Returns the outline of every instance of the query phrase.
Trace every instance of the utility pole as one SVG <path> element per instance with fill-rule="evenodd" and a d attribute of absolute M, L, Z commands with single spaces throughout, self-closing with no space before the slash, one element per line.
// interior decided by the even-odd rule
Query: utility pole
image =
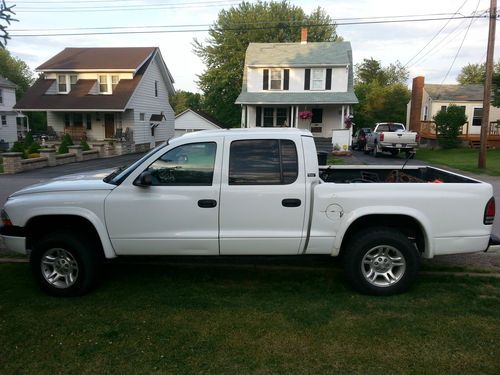
<path fill-rule="evenodd" d="M 486 75 L 484 84 L 483 103 L 483 114 L 481 126 L 480 145 L 480 150 L 478 162 L 478 168 L 486 168 L 487 141 L 489 130 L 489 117 L 491 97 L 491 88 L 493 65 L 495 33 L 496 26 L 497 0 L 490 0 L 489 25 L 489 30 L 486 65 Z"/>

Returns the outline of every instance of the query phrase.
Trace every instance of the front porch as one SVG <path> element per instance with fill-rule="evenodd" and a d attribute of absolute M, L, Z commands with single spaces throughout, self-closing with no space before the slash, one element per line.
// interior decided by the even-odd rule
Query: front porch
<path fill-rule="evenodd" d="M 333 104 L 315 105 L 298 105 L 284 104 L 280 105 L 274 104 L 264 105 L 243 105 L 242 114 L 241 126 L 249 128 L 258 127 L 289 127 L 309 130 L 315 138 L 327 138 L 332 139 L 333 130 L 346 129 L 345 119 L 352 113 L 352 109 L 350 105 Z"/>
<path fill-rule="evenodd" d="M 480 141 L 480 127 L 475 126 L 472 130 L 470 125 L 469 127 L 469 122 L 466 122 L 460 129 L 459 139 L 465 142 L 468 142 L 472 147 Z M 417 131 L 423 139 L 436 140 L 437 136 L 436 126 L 433 121 L 421 121 L 419 128 Z M 500 147 L 500 125 L 499 127 L 496 121 L 494 122 L 490 122 L 488 129 L 488 146 L 493 147 Z"/>

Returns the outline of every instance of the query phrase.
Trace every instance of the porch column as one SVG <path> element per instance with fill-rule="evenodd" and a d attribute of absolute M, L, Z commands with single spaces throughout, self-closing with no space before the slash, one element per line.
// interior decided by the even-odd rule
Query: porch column
<path fill-rule="evenodd" d="M 298 116 L 299 110 L 299 106 L 297 106 L 299 105 L 295 106 L 295 127 L 298 128 L 298 122 L 299 118 Z"/>
<path fill-rule="evenodd" d="M 345 110 L 345 106 L 343 104 L 342 107 L 340 126 L 340 129 L 343 129 L 344 127 Z"/>

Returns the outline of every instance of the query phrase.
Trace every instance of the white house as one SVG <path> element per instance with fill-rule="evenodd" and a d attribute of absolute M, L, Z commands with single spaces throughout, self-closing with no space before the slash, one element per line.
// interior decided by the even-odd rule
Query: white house
<path fill-rule="evenodd" d="M 207 114 L 201 111 L 196 111 L 191 109 L 187 109 L 179 114 L 175 118 L 175 137 L 180 136 L 186 133 L 195 131 L 215 129 L 220 129 L 221 127 L 216 120 L 212 118 Z"/>
<path fill-rule="evenodd" d="M 13 143 L 18 140 L 16 117 L 16 112 L 12 109 L 16 103 L 16 97 L 15 93 L 16 89 L 16 85 L 4 77 L 0 76 L 0 150 L 12 147 Z"/>
<path fill-rule="evenodd" d="M 242 90 L 236 101 L 242 108 L 241 127 L 293 127 L 310 130 L 314 136 L 332 138 L 333 130 L 346 128 L 345 120 L 352 112 L 352 105 L 358 102 L 353 89 L 353 67 L 351 46 L 349 42 L 337 42 L 307 43 L 307 30 L 302 30 L 302 43 L 250 43 L 246 52 Z"/>
<path fill-rule="evenodd" d="M 68 133 L 77 139 L 84 137 L 91 141 L 120 140 L 126 134 L 130 134 L 136 150 L 147 149 L 174 135 L 174 113 L 168 101 L 168 96 L 174 94 L 173 79 L 157 47 L 128 47 L 124 48 L 67 48 L 37 68 L 43 74 L 14 108 L 24 111 L 47 111 L 47 124 L 59 134 Z"/>

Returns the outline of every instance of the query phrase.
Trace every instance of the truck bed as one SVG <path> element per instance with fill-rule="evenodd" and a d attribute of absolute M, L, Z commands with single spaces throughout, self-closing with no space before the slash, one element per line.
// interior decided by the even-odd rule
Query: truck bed
<path fill-rule="evenodd" d="M 403 169 L 398 166 L 364 166 L 323 166 L 319 168 L 319 176 L 324 182 L 333 183 L 341 183 L 345 184 L 350 183 L 480 183 L 480 181 L 450 172 L 437 168 L 426 166 L 407 166 Z"/>

